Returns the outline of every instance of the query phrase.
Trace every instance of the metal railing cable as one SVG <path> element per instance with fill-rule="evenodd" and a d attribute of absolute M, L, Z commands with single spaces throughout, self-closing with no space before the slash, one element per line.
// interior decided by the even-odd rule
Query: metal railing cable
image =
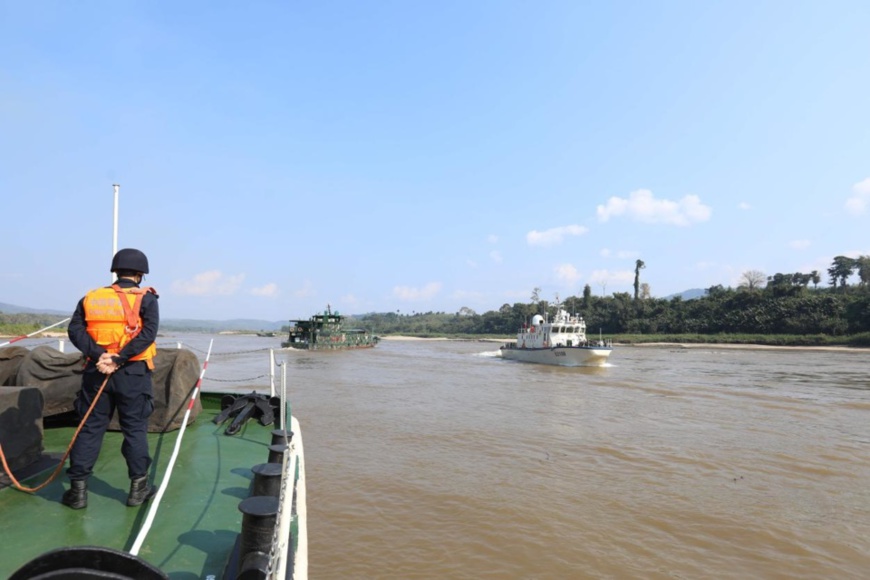
<path fill-rule="evenodd" d="M 212 353 L 213 357 L 231 356 L 254 353 L 272 350 L 269 348 L 259 348 L 257 349 L 241 350 L 237 351 L 217 352 Z M 201 353 L 205 353 L 206 351 L 194 346 L 185 343 L 184 348 Z M 166 345 L 161 348 L 171 348 Z M 175 345 L 182 344 L 177 342 L 176 341 Z M 158 344 L 158 348 L 162 346 Z"/>
<path fill-rule="evenodd" d="M 250 382 L 270 376 L 266 374 L 262 374 L 257 376 L 248 378 L 234 379 L 225 379 L 209 378 L 205 380 L 209 382 L 229 383 L 233 383 Z"/>

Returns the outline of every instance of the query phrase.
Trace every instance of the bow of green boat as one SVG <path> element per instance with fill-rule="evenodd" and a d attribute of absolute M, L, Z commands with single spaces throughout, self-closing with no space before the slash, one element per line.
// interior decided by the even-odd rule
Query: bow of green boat
<path fill-rule="evenodd" d="M 178 429 L 149 433 L 149 447 L 154 460 L 148 477 L 158 490 L 154 498 L 140 506 L 127 507 L 126 500 L 130 482 L 120 448 L 123 438 L 119 431 L 107 431 L 101 453 L 88 484 L 87 508 L 71 510 L 59 501 L 69 484 L 62 472 L 46 486 L 32 493 L 21 491 L 13 484 L 0 490 L 0 511 L 5 531 L 0 548 L 0 578 L 30 578 L 45 574 L 60 577 L 70 569 L 84 567 L 119 578 L 307 578 L 307 538 L 305 496 L 305 471 L 301 429 L 285 401 L 270 392 L 270 387 L 246 393 L 196 393 L 200 380 L 190 384 L 187 399 L 167 409 L 167 416 L 184 417 L 198 399 L 197 413 Z M 39 417 L 42 429 L 40 458 L 11 472 L 20 487 L 36 488 L 51 476 L 75 434 L 76 424 Z M 21 422 L 25 411 L 7 403 L 5 408 L 0 404 L 0 418 Z M 3 450 L 16 448 L 7 430 L 0 432 Z M 31 387 L 15 387 L 20 402 Z"/>

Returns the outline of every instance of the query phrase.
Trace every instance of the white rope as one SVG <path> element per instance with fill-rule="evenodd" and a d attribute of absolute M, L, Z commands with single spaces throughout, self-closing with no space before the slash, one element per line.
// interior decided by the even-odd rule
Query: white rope
<path fill-rule="evenodd" d="M 136 556 L 139 552 L 150 529 L 162 498 L 168 485 L 174 465 L 176 461 L 179 451 L 181 442 L 186 428 L 189 416 L 193 407 L 201 385 L 203 377 L 206 371 L 213 344 L 213 339 L 211 339 L 205 361 L 198 381 L 195 386 L 175 443 L 175 446 L 168 465 L 165 474 L 155 498 L 151 502 L 150 508 L 145 521 L 130 551 L 130 554 Z"/>

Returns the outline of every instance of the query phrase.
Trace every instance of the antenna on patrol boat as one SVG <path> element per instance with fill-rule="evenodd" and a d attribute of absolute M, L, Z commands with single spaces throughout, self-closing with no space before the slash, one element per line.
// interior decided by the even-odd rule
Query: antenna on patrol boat
<path fill-rule="evenodd" d="M 113 228 L 113 235 L 112 258 L 117 253 L 118 247 L 118 217 L 119 195 L 119 191 L 120 185 L 113 183 L 114 199 Z M 112 273 L 112 278 L 111 282 L 114 283 L 115 279 L 114 273 Z"/>

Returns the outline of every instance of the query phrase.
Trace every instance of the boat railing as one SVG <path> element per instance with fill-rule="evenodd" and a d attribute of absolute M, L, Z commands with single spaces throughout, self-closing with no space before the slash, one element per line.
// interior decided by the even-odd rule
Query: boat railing
<path fill-rule="evenodd" d="M 305 479 L 301 430 L 298 422 L 291 412 L 289 438 L 285 435 L 289 432 L 284 428 L 284 440 L 287 450 L 283 455 L 281 484 L 279 493 L 278 510 L 270 548 L 266 577 L 275 580 L 287 578 L 287 567 L 291 563 L 280 555 L 298 555 L 293 563 L 292 579 L 307 579 L 307 523 Z M 279 362 L 281 369 L 280 391 L 282 403 L 280 411 L 280 420 L 282 425 L 286 425 L 288 410 L 286 364 Z M 296 523 L 295 539 L 292 530 L 294 519 Z M 296 550 L 292 550 L 291 543 L 296 540 Z M 296 509 L 295 517 L 293 511 L 294 505 Z"/>

